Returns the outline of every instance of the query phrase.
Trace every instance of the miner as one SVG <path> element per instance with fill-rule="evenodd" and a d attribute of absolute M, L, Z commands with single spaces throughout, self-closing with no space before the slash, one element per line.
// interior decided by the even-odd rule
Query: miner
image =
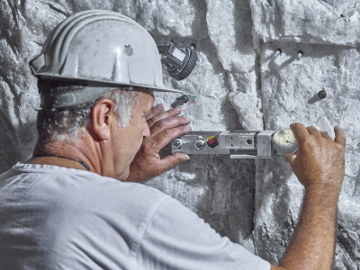
<path fill-rule="evenodd" d="M 335 140 L 313 127 L 306 128 L 300 124 L 291 124 L 298 143 L 298 153 L 285 156 L 299 180 L 305 186 L 305 195 L 300 219 L 285 255 L 278 266 L 274 266 L 224 237 L 220 237 L 213 229 L 195 214 L 177 201 L 157 190 L 135 182 L 144 180 L 160 174 L 181 162 L 190 159 L 186 154 L 174 154 L 160 160 L 159 151 L 173 139 L 190 131 L 188 118 L 180 116 L 181 109 L 177 108 L 163 112 L 163 105 L 153 108 L 153 91 L 176 91 L 163 87 L 161 63 L 155 42 L 145 29 L 132 20 L 115 12 L 93 10 L 76 14 L 63 21 L 51 32 L 40 54 L 29 62 L 33 73 L 38 79 L 38 85 L 41 98 L 41 108 L 38 113 L 37 126 L 39 137 L 31 159 L 15 165 L 0 177 L 0 269 L 5 270 L 30 269 L 197 269 L 256 270 L 283 269 L 331 269 L 334 255 L 336 228 L 336 206 L 344 174 L 345 135 L 339 127 L 335 127 Z"/>

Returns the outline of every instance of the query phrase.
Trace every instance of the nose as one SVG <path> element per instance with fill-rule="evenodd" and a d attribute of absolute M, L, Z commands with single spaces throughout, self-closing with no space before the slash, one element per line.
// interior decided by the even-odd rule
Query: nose
<path fill-rule="evenodd" d="M 149 126 L 146 120 L 144 124 L 143 135 L 144 137 L 148 137 L 150 135 L 150 131 Z"/>

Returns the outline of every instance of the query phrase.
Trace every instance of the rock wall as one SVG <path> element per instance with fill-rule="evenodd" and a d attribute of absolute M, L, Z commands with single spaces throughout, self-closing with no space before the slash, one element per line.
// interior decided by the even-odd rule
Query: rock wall
<path fill-rule="evenodd" d="M 332 127 L 338 124 L 346 131 L 348 143 L 346 150 L 346 174 L 339 202 L 339 227 L 335 269 L 359 269 L 360 196 L 359 147 L 360 92 L 359 87 L 359 18 L 360 2 L 353 0 L 300 1 L 296 0 L 185 0 L 181 1 L 159 0 L 106 0 L 101 2 L 93 0 L 24 0 L 18 1 L 0 0 L 0 131 L 0 172 L 4 171 L 17 161 L 29 158 L 36 139 L 36 111 L 40 104 L 35 79 L 31 75 L 27 64 L 31 56 L 40 52 L 41 47 L 52 28 L 69 15 L 87 9 L 105 9 L 119 12 L 132 18 L 144 26 L 151 34 L 159 45 L 174 40 L 186 45 L 195 44 L 199 55 L 197 67 L 187 79 L 181 82 L 174 81 L 164 72 L 166 85 L 190 92 L 198 97 L 183 106 L 183 114 L 191 117 L 193 130 L 232 130 L 244 128 L 250 130 L 276 129 L 289 126 L 291 122 L 296 121 L 315 126 L 333 135 Z M 271 262 L 275 263 L 279 261 L 289 241 L 299 216 L 303 194 L 303 189 L 287 164 L 283 162 L 281 157 L 266 161 L 229 160 L 226 156 L 191 156 L 191 160 L 146 183 L 172 196 L 197 213 L 217 231 Z M 178 96 L 171 94 L 156 94 L 156 103 L 163 102 L 168 109 Z M 323 100 L 317 99 L 317 92 L 325 90 L 328 96 Z M 282 53 L 273 60 L 274 52 L 279 49 Z M 300 50 L 303 54 L 300 60 L 295 59 Z M 163 151 L 164 156 L 170 152 L 168 148 Z"/>
<path fill-rule="evenodd" d="M 252 15 L 254 23 L 253 31 L 254 43 L 260 58 L 260 71 L 263 115 L 266 129 L 277 129 L 288 125 L 292 122 L 300 122 L 306 125 L 312 125 L 334 136 L 333 128 L 336 124 L 343 128 L 347 136 L 346 159 L 346 173 L 338 205 L 339 225 L 334 269 L 359 269 L 360 265 L 358 248 L 359 232 L 359 168 L 360 160 L 358 135 L 360 130 L 360 106 L 359 73 L 360 3 L 356 1 L 312 1 L 252 0 L 251 5 Z M 289 241 L 299 216 L 303 194 L 303 189 L 287 165 L 278 157 L 273 160 L 258 162 L 256 168 L 256 212 L 254 218 L 254 236 L 256 249 L 259 255 L 273 262 L 279 261 Z M 319 91 L 324 91 L 328 94 L 325 99 L 320 100 L 317 95 Z M 274 51 L 281 49 L 281 54 L 274 59 Z M 296 57 L 300 50 L 303 56 L 297 61 Z"/>

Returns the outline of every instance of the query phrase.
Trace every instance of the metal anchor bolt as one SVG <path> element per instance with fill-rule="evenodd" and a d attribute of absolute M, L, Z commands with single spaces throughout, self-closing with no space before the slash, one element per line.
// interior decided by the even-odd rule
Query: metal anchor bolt
<path fill-rule="evenodd" d="M 303 53 L 301 50 L 297 52 L 296 60 L 299 61 L 303 55 Z"/>
<path fill-rule="evenodd" d="M 189 101 L 189 97 L 187 95 L 183 95 L 182 97 L 181 95 L 181 100 L 183 103 L 187 103 Z"/>
<path fill-rule="evenodd" d="M 318 96 L 321 100 L 322 99 L 326 98 L 327 94 L 324 90 L 320 91 L 319 90 Z"/>
<path fill-rule="evenodd" d="M 272 57 L 273 60 L 279 56 L 280 54 L 281 56 L 281 50 L 279 49 L 277 49 L 274 53 Z"/>

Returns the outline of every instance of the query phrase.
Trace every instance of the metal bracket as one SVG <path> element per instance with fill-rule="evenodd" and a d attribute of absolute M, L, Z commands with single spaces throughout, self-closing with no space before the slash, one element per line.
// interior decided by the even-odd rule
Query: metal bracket
<path fill-rule="evenodd" d="M 172 153 L 201 154 L 225 154 L 230 155 L 230 159 L 271 159 L 276 153 L 273 146 L 272 137 L 275 131 L 253 131 L 237 130 L 235 131 L 194 131 L 178 138 L 172 141 Z"/>

